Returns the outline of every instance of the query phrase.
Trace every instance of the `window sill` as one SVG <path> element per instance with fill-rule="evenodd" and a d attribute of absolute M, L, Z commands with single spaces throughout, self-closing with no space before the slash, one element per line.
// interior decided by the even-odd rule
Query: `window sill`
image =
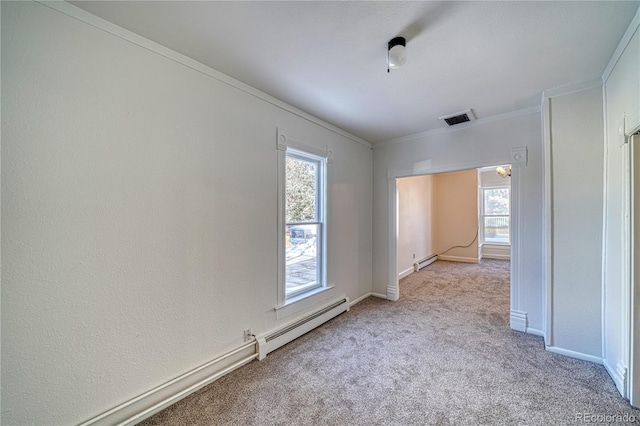
<path fill-rule="evenodd" d="M 322 287 L 314 289 L 296 296 L 288 300 L 282 305 L 275 307 L 276 315 L 278 320 L 286 317 L 292 314 L 314 306 L 324 301 L 325 300 L 334 296 L 335 285 L 329 285 L 331 286 Z"/>

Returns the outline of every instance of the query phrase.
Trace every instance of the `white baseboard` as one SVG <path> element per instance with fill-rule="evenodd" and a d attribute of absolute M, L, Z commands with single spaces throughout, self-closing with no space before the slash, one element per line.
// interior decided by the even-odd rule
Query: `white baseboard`
<path fill-rule="evenodd" d="M 615 385 L 620 394 L 625 398 L 629 398 L 626 394 L 627 390 L 627 377 L 628 370 L 622 363 L 618 362 L 614 368 L 607 359 L 603 359 L 602 363 L 608 373 L 614 382 Z"/>
<path fill-rule="evenodd" d="M 479 262 L 478 258 L 464 257 L 458 256 L 438 255 L 438 260 L 442 260 L 455 262 L 470 263 L 479 263 Z"/>
<path fill-rule="evenodd" d="M 349 306 L 351 307 L 365 299 L 371 296 L 373 294 L 370 292 L 367 293 L 357 298 L 352 301 L 350 301 Z"/>
<path fill-rule="evenodd" d="M 598 364 L 603 364 L 603 359 L 599 357 L 594 356 L 557 347 L 553 346 L 545 346 L 545 349 L 550 352 L 586 361 L 592 362 Z"/>
<path fill-rule="evenodd" d="M 480 249 L 481 254 L 483 259 L 509 260 L 510 260 L 511 248 L 510 244 L 490 244 L 484 243 Z"/>
<path fill-rule="evenodd" d="M 529 327 L 526 328 L 526 333 L 538 336 L 545 338 L 546 337 L 544 332 L 541 330 L 536 329 Z"/>
<path fill-rule="evenodd" d="M 134 425 L 191 394 L 221 377 L 257 358 L 256 342 L 254 341 L 243 345 L 200 366 L 117 406 L 82 423 L 78 426 L 100 425 Z"/>
<path fill-rule="evenodd" d="M 396 283 L 395 282 L 390 284 L 387 287 L 387 292 L 386 299 L 389 300 L 393 301 L 397 301 L 399 297 L 396 287 Z"/>
<path fill-rule="evenodd" d="M 412 265 L 412 267 L 405 270 L 401 272 L 398 276 L 398 278 L 399 280 L 409 275 L 414 272 L 414 268 Z"/>
<path fill-rule="evenodd" d="M 510 255 L 490 254 L 483 254 L 482 257 L 482 259 L 486 259 L 503 260 L 510 260 Z"/>
<path fill-rule="evenodd" d="M 350 302 L 350 307 L 352 307 L 356 304 L 364 300 L 369 297 L 375 297 L 383 299 L 387 299 L 387 296 L 383 294 L 373 292 L 369 292 L 362 296 L 361 296 L 354 300 Z"/>
<path fill-rule="evenodd" d="M 510 328 L 517 331 L 526 332 L 527 330 L 527 313 L 522 311 L 512 310 L 510 312 Z"/>

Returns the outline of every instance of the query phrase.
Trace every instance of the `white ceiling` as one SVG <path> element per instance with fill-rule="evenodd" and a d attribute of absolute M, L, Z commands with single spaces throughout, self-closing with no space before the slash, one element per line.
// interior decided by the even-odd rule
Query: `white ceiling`
<path fill-rule="evenodd" d="M 636 1 L 548 2 L 380 2 L 376 1 L 190 2 L 91 1 L 72 3 L 96 15 L 201 62 L 373 143 L 442 127 L 439 116 L 472 108 L 478 119 L 540 105 L 542 90 L 599 78 L 640 4 Z M 387 74 L 386 59 L 387 41 L 398 35 L 407 37 L 408 60 L 404 67 Z"/>

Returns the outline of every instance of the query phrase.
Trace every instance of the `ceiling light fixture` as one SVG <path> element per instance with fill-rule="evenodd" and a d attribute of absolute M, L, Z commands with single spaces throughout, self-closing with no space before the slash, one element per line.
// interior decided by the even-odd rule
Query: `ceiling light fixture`
<path fill-rule="evenodd" d="M 401 67 L 406 61 L 406 39 L 403 37 L 395 37 L 388 42 L 388 73 L 392 69 L 396 69 Z"/>
<path fill-rule="evenodd" d="M 504 167 L 500 166 L 496 168 L 496 170 L 497 174 L 503 178 L 506 178 L 508 175 L 510 178 L 512 170 L 512 168 L 510 164 L 507 170 Z"/>

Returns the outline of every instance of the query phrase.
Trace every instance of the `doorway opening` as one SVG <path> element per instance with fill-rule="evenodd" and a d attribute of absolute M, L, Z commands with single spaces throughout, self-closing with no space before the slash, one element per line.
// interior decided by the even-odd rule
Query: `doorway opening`
<path fill-rule="evenodd" d="M 519 278 L 520 263 L 519 256 L 519 223 L 520 210 L 518 169 L 513 169 L 507 164 L 494 164 L 472 169 L 454 170 L 438 170 L 433 173 L 407 173 L 389 180 L 391 246 L 390 251 L 390 284 L 387 289 L 387 298 L 397 300 L 400 295 L 399 280 L 437 259 L 457 262 L 478 263 L 483 259 L 510 259 L 510 327 L 515 330 L 527 332 L 527 315 L 518 309 L 520 305 Z M 496 171 L 499 166 L 504 172 L 504 177 Z"/>
<path fill-rule="evenodd" d="M 508 164 L 455 172 L 399 178 L 396 183 L 396 209 L 397 213 L 396 252 L 397 271 L 399 279 L 427 266 L 437 259 L 458 262 L 477 263 L 484 259 L 509 260 L 511 256 L 510 225 L 510 173 Z"/>

